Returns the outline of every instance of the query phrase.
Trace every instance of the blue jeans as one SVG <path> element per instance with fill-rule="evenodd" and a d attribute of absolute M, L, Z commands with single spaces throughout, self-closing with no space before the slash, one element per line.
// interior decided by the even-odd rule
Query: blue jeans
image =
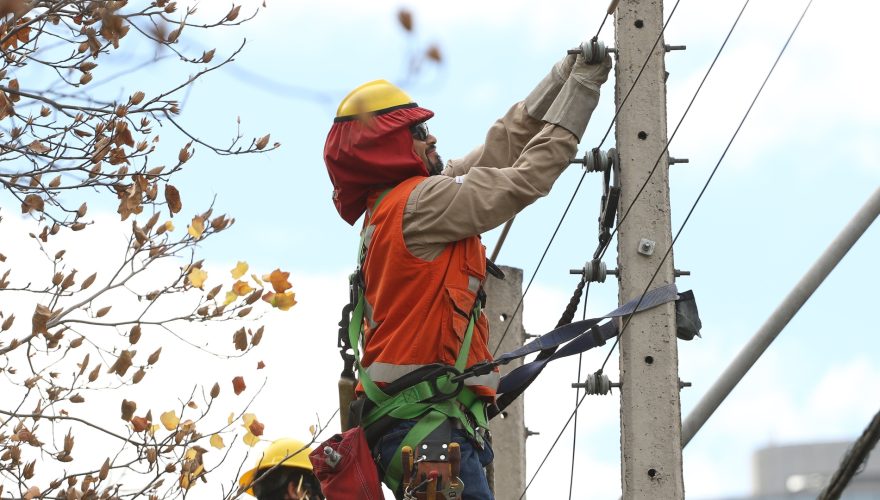
<path fill-rule="evenodd" d="M 464 485 L 463 500 L 494 500 L 483 468 L 494 460 L 494 455 L 490 443 L 486 441 L 482 450 L 473 443 L 464 430 L 454 429 L 452 439 L 460 445 L 461 461 L 459 477 Z M 384 476 L 385 471 L 401 442 L 409 431 L 415 425 L 415 421 L 405 421 L 392 428 L 383 436 L 379 440 L 373 450 L 374 455 L 377 459 L 380 477 Z M 402 498 L 402 492 L 400 488 L 394 492 L 397 499 Z"/>

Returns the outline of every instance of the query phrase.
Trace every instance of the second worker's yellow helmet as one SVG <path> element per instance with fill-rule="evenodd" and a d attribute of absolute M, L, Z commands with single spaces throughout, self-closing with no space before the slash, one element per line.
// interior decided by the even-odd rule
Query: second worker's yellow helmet
<path fill-rule="evenodd" d="M 268 446 L 254 468 L 246 472 L 240 477 L 239 482 L 240 487 L 248 486 L 247 493 L 253 495 L 253 490 L 249 486 L 254 480 L 257 474 L 260 470 L 269 469 L 280 463 L 283 467 L 289 467 L 305 469 L 311 472 L 313 467 L 309 459 L 309 454 L 313 451 L 305 442 L 290 438 L 283 438 L 274 441 Z"/>

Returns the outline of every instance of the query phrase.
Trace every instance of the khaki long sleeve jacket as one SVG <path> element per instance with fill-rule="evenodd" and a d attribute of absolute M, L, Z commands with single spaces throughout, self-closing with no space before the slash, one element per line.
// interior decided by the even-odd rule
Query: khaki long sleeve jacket
<path fill-rule="evenodd" d="M 556 179 L 560 176 L 576 153 L 578 140 L 576 136 L 564 128 L 538 120 L 529 115 L 521 101 L 516 104 L 490 128 L 483 144 L 461 159 L 449 161 L 442 175 L 428 177 L 415 188 L 407 200 L 403 221 L 403 234 L 408 249 L 414 256 L 430 261 L 437 257 L 448 243 L 483 233 L 501 225 L 539 198 L 547 195 Z"/>

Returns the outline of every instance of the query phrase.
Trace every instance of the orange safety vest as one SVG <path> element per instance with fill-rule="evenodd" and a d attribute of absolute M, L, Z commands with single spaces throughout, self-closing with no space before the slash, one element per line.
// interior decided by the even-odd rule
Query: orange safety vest
<path fill-rule="evenodd" d="M 366 256 L 363 267 L 365 290 L 364 346 L 361 364 L 372 380 L 381 386 L 427 365 L 436 364 L 454 365 L 461 346 L 478 293 L 486 276 L 485 248 L 477 235 L 448 244 L 436 259 L 426 261 L 412 255 L 406 246 L 402 230 L 404 209 L 412 191 L 426 177 L 412 177 L 400 183 L 387 193 L 376 208 L 365 219 L 365 236 Z M 488 321 L 481 312 L 475 327 L 466 367 L 493 359 L 488 346 Z M 499 377 L 497 367 L 492 373 L 466 379 L 465 384 L 479 396 L 493 403 Z M 367 207 L 373 207 L 381 192 L 377 191 L 370 194 Z"/>

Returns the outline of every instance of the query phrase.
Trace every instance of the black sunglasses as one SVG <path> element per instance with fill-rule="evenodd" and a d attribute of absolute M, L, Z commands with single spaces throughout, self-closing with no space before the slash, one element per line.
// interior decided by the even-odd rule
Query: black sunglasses
<path fill-rule="evenodd" d="M 426 141 L 429 135 L 429 130 L 427 125 L 425 122 L 421 122 L 410 127 L 411 133 L 414 139 L 421 141 Z"/>

